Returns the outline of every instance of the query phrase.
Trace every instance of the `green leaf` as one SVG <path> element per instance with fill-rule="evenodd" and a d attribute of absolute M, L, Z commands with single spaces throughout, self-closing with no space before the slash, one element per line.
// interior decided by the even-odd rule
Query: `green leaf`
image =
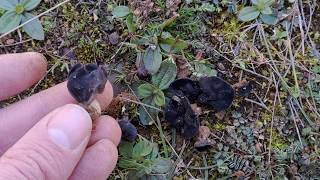
<path fill-rule="evenodd" d="M 144 125 L 149 125 L 153 124 L 155 119 L 157 118 L 159 111 L 156 110 L 151 108 L 146 107 L 144 108 L 141 104 L 139 107 L 139 118 L 140 122 Z M 142 103 L 153 106 L 155 106 L 153 99 L 153 97 L 149 97 L 142 100 Z M 147 109 L 148 113 L 146 111 Z"/>
<path fill-rule="evenodd" d="M 144 140 L 140 141 L 133 147 L 132 157 L 135 159 L 138 159 L 145 156 L 149 155 L 152 151 L 153 148 L 152 147 L 148 141 Z"/>
<path fill-rule="evenodd" d="M 119 161 L 117 165 L 121 168 L 126 169 L 137 169 L 139 168 L 139 164 L 134 160 L 125 158 L 121 158 L 120 160 L 119 158 Z"/>
<path fill-rule="evenodd" d="M 174 16 L 169 19 L 165 21 L 160 25 L 160 29 L 162 29 L 162 30 L 166 28 L 167 27 L 171 26 L 174 22 L 178 16 Z"/>
<path fill-rule="evenodd" d="M 182 40 L 177 38 L 175 39 L 171 37 L 165 39 L 161 39 L 159 40 L 161 48 L 167 52 L 173 51 L 174 52 L 179 52 L 187 48 L 188 47 L 188 43 Z"/>
<path fill-rule="evenodd" d="M 125 158 L 130 158 L 132 157 L 133 149 L 133 144 L 129 142 L 125 141 L 122 141 L 120 145 L 119 146 L 119 151 L 120 155 L 124 157 Z"/>
<path fill-rule="evenodd" d="M 15 8 L 18 3 L 18 1 L 16 0 L 0 0 L 0 8 L 6 10 L 11 11 L 15 11 Z"/>
<path fill-rule="evenodd" d="M 116 17 L 121 18 L 126 16 L 130 13 L 130 9 L 126 6 L 118 6 L 114 8 L 112 12 L 112 15 Z"/>
<path fill-rule="evenodd" d="M 140 179 L 160 180 L 164 180 L 171 179 L 173 178 L 174 166 L 170 159 L 164 158 L 158 158 L 153 161 L 151 168 L 151 172 L 147 174 L 141 178 Z"/>
<path fill-rule="evenodd" d="M 167 89 L 171 83 L 175 80 L 177 73 L 177 67 L 172 58 L 170 58 L 164 61 L 163 61 L 158 72 L 152 76 L 152 83 L 157 86 L 162 90 Z"/>
<path fill-rule="evenodd" d="M 261 13 L 264 14 L 272 14 L 272 10 L 271 7 L 267 6 L 269 7 L 265 7 Z"/>
<path fill-rule="evenodd" d="M 133 15 L 131 14 L 129 14 L 126 19 L 126 24 L 128 28 L 128 30 L 131 34 L 132 33 L 136 31 L 136 27 L 133 20 Z"/>
<path fill-rule="evenodd" d="M 163 91 L 159 90 L 158 91 L 155 95 L 154 94 L 153 100 L 156 105 L 161 107 L 162 106 L 165 104 L 165 97 Z"/>
<path fill-rule="evenodd" d="M 205 76 L 209 77 L 211 76 L 215 76 L 217 75 L 217 71 L 211 68 L 211 65 L 206 63 L 200 62 L 195 62 L 194 65 L 194 70 L 193 75 L 198 76 L 196 77 L 201 77 Z"/>
<path fill-rule="evenodd" d="M 150 152 L 150 157 L 149 158 L 153 160 L 154 159 L 159 155 L 159 149 L 158 144 L 154 143 L 152 143 L 153 147 L 153 149 L 151 153 Z"/>
<path fill-rule="evenodd" d="M 262 22 L 269 25 L 275 25 L 277 22 L 277 17 L 272 14 L 270 15 L 265 14 L 261 14 L 260 19 L 261 17 Z"/>
<path fill-rule="evenodd" d="M 153 95 L 153 94 L 157 89 L 156 87 L 151 84 L 147 83 L 143 84 L 138 87 L 138 94 L 140 98 L 147 98 Z"/>
<path fill-rule="evenodd" d="M 31 37 L 34 39 L 39 40 L 44 40 L 44 33 L 43 28 L 39 19 L 36 19 L 32 21 L 23 26 L 23 30 Z M 34 17 L 36 17 L 35 16 L 29 13 L 24 13 L 24 15 L 22 17 L 22 23 L 23 23 Z"/>
<path fill-rule="evenodd" d="M 0 33 L 5 33 L 13 29 L 19 25 L 21 21 L 22 17 L 21 15 L 17 15 L 15 12 L 11 11 L 7 11 L 2 17 L 1 15 L 0 22 Z"/>
<path fill-rule="evenodd" d="M 166 174 L 172 170 L 173 166 L 173 164 L 170 159 L 162 158 L 158 158 L 160 159 L 156 159 L 152 167 L 152 173 L 157 174 Z"/>
<path fill-rule="evenodd" d="M 162 56 L 160 51 L 160 47 L 159 46 L 153 47 L 155 45 L 152 45 L 148 47 L 144 54 L 143 59 L 144 64 L 146 69 L 147 69 L 150 74 L 154 74 L 157 73 L 161 65 L 162 61 Z"/>
<path fill-rule="evenodd" d="M 274 0 L 261 0 L 264 1 L 265 6 L 271 6 L 274 2 Z"/>
<path fill-rule="evenodd" d="M 258 4 L 258 0 L 251 0 L 252 4 L 257 5 Z"/>
<path fill-rule="evenodd" d="M 238 17 L 240 20 L 245 22 L 250 21 L 256 19 L 259 15 L 260 13 L 255 7 L 251 6 L 249 7 L 245 7 L 242 9 L 241 10 L 239 13 Z"/>
<path fill-rule="evenodd" d="M 34 9 L 35 8 L 40 4 L 41 0 L 23 0 L 22 3 L 26 11 L 30 11 Z"/>

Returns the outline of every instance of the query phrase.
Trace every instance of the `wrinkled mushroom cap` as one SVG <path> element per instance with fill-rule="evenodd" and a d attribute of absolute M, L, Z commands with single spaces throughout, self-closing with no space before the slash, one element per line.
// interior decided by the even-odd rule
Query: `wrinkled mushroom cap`
<path fill-rule="evenodd" d="M 185 138 L 189 139 L 197 135 L 199 130 L 199 122 L 198 118 L 195 114 L 192 109 L 189 101 L 187 97 L 181 93 L 176 95 L 175 95 L 170 98 L 165 108 L 164 113 L 165 118 L 173 128 L 176 128 Z"/>
<path fill-rule="evenodd" d="M 174 93 L 182 92 L 191 102 L 195 101 L 198 97 L 198 96 L 201 92 L 198 85 L 195 81 L 191 81 L 193 80 L 186 78 L 182 78 L 184 79 L 178 79 L 174 81 L 174 82 L 170 84 L 168 91 L 171 94 L 176 94 Z"/>
<path fill-rule="evenodd" d="M 84 65 L 80 64 L 76 64 L 76 65 L 72 67 L 68 76 L 68 80 L 67 87 L 70 93 L 79 103 L 88 104 L 92 102 L 94 98 L 94 96 L 98 93 L 102 93 L 104 89 L 107 79 L 106 73 L 104 69 L 102 67 L 95 64 L 90 64 Z"/>
<path fill-rule="evenodd" d="M 231 105 L 234 98 L 234 91 L 231 85 L 229 84 L 225 81 L 217 77 L 202 77 L 199 82 L 199 86 L 202 92 L 198 97 L 198 101 L 203 104 L 210 106 L 215 110 L 217 111 L 221 111 L 226 109 Z"/>

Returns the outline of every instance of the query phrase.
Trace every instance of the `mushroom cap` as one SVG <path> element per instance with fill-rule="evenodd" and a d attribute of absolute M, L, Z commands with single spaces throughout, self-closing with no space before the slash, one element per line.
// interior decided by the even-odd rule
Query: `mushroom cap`
<path fill-rule="evenodd" d="M 211 107 L 216 111 L 221 111 L 226 109 L 231 105 L 234 98 L 234 91 L 231 85 L 229 84 L 225 81 L 217 77 L 204 77 L 199 80 L 199 86 L 202 92 L 198 97 L 198 101 L 203 104 L 207 105 Z"/>
<path fill-rule="evenodd" d="M 181 78 L 183 79 L 178 79 L 171 83 L 168 90 L 169 94 L 176 94 L 177 92 L 181 92 L 192 102 L 194 102 L 198 97 L 201 92 L 199 87 L 197 83 L 194 81 L 190 79 L 186 78 Z"/>
<path fill-rule="evenodd" d="M 137 133 L 137 128 L 129 121 L 125 119 L 118 121 L 120 127 L 122 132 L 122 134 L 121 138 L 130 142 L 132 142 L 136 139 L 138 132 Z"/>
<path fill-rule="evenodd" d="M 72 67 L 68 76 L 68 80 L 67 87 L 70 93 L 79 103 L 88 104 L 92 102 L 94 98 L 94 96 L 98 93 L 102 93 L 104 89 L 107 79 L 106 73 L 102 66 L 99 66 L 95 64 L 91 64 L 83 65 L 79 63 Z"/>

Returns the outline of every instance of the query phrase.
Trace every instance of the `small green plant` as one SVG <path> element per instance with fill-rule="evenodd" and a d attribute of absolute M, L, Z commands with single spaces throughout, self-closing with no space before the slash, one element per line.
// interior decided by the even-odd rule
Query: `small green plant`
<path fill-rule="evenodd" d="M 137 54 L 141 54 L 142 65 L 151 76 L 152 74 L 152 83 L 145 83 L 139 86 L 138 92 L 143 104 L 155 107 L 155 108 L 140 106 L 139 109 L 139 118 L 142 124 L 147 125 L 151 125 L 157 117 L 159 112 L 156 109 L 165 105 L 165 98 L 163 90 L 169 87 L 169 84 L 174 81 L 177 74 L 177 68 L 172 55 L 174 55 L 181 52 L 188 47 L 187 43 L 177 37 L 173 37 L 169 32 L 164 30 L 171 26 L 177 17 L 173 17 L 161 23 L 151 24 L 142 29 L 136 29 L 139 19 L 133 15 L 132 11 L 126 6 L 118 6 L 112 9 L 112 16 L 125 20 L 128 31 L 131 34 L 129 46 L 135 48 Z"/>
<path fill-rule="evenodd" d="M 0 8 L 6 10 L 6 12 L 1 16 L 0 21 L 0 33 L 6 33 L 23 23 L 24 23 L 36 16 L 28 12 L 34 9 L 40 4 L 41 0 L 1 0 L 0 3 Z M 32 21 L 23 26 L 23 30 L 31 37 L 34 39 L 39 40 L 43 40 L 44 38 L 44 33 L 43 28 L 39 19 L 36 19 Z"/>
<path fill-rule="evenodd" d="M 271 5 L 275 2 L 272 0 L 251 0 L 252 4 L 252 6 L 245 7 L 240 11 L 238 16 L 240 20 L 246 22 L 254 20 L 258 18 L 259 18 L 263 21 L 262 22 L 270 25 L 274 25 L 276 23 L 277 19 L 271 7 Z"/>
<path fill-rule="evenodd" d="M 174 169 L 174 166 L 170 159 L 160 157 L 158 145 L 147 140 L 142 137 L 137 143 L 133 144 L 125 141 L 121 142 L 119 147 L 120 157 L 118 164 L 119 168 L 128 169 L 132 170 L 129 173 L 130 179 L 171 179 L 171 174 Z"/>
<path fill-rule="evenodd" d="M 177 68 L 175 63 L 174 62 L 172 57 L 167 58 L 169 59 L 163 61 L 161 65 L 160 69 L 157 73 L 152 76 L 152 83 L 145 83 L 139 86 L 138 89 L 138 93 L 140 98 L 144 100 L 141 101 L 146 104 L 152 105 L 157 107 L 161 107 L 165 105 L 165 97 L 163 91 L 164 90 L 168 88 L 170 84 L 174 81 L 177 74 Z M 140 120 L 144 125 L 148 125 L 152 123 L 152 119 L 146 114 L 144 107 L 140 107 L 139 112 L 140 116 Z M 154 111 L 150 112 L 154 112 L 157 117 L 158 112 Z"/>

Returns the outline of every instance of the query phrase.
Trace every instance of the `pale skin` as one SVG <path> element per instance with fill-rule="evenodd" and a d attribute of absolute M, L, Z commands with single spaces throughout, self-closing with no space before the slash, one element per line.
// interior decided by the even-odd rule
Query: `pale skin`
<path fill-rule="evenodd" d="M 66 86 L 66 81 L 11 105 L 7 107 L 0 109 L 0 180 L 4 179 L 9 180 L 38 179 L 59 180 L 67 179 L 73 180 L 79 180 L 94 179 L 98 180 L 106 179 L 111 173 L 116 165 L 118 157 L 117 146 L 120 140 L 121 132 L 117 122 L 111 116 L 102 116 L 96 120 L 95 129 L 92 129 L 92 120 L 86 111 L 81 107 L 75 104 L 76 102 L 69 93 Z M 21 92 L 31 87 L 43 77 L 47 69 L 47 65 L 46 61 L 42 55 L 37 53 L 23 53 L 17 54 L 0 55 L 0 101 L 4 100 Z M 98 95 L 97 99 L 101 105 L 102 109 L 106 109 L 113 97 L 112 85 L 108 82 L 103 93 Z"/>

